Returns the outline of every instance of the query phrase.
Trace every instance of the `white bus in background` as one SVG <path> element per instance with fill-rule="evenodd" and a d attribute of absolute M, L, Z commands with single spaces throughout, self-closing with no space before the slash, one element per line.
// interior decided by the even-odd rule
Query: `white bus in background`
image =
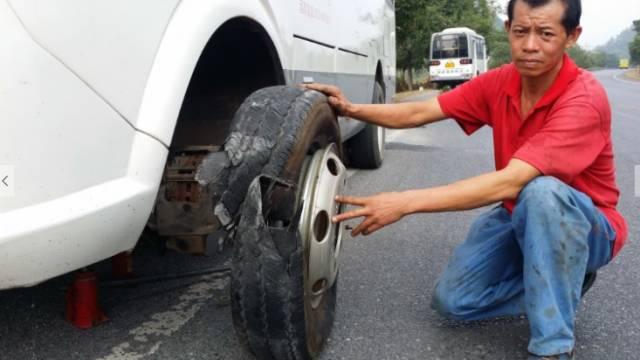
<path fill-rule="evenodd" d="M 446 85 L 455 86 L 481 74 L 487 71 L 488 65 L 486 50 L 486 43 L 484 38 L 473 30 L 465 27 L 459 27 L 446 29 L 441 32 L 433 34 L 431 40 L 429 69 L 430 77 L 430 81 L 438 86 Z"/>

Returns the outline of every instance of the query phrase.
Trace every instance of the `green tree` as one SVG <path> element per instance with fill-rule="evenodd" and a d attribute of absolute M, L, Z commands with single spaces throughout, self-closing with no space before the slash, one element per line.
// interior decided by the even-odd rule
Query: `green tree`
<path fill-rule="evenodd" d="M 629 51 L 631 59 L 630 59 L 632 63 L 640 65 L 640 19 L 633 21 L 634 30 L 637 32 L 633 40 L 629 45 Z"/>
<path fill-rule="evenodd" d="M 505 30 L 501 28 L 502 29 L 494 29 L 489 37 L 490 41 L 490 57 L 489 68 L 495 68 L 500 66 L 511 62 L 511 50 L 510 45 L 508 40 L 508 36 Z"/>
<path fill-rule="evenodd" d="M 620 58 L 618 55 L 610 53 L 605 53 L 605 62 L 604 67 L 609 68 L 614 68 L 618 67 Z"/>
<path fill-rule="evenodd" d="M 592 67 L 601 68 L 605 67 L 606 55 L 604 52 L 596 51 L 592 52 L 589 52 L 589 56 L 591 60 L 592 64 Z"/>
<path fill-rule="evenodd" d="M 579 67 L 587 69 L 587 68 L 591 68 L 595 65 L 591 54 L 586 50 L 582 48 L 577 44 L 568 50 L 568 54 L 574 61 Z"/>
<path fill-rule="evenodd" d="M 444 0 L 429 1 L 421 0 L 397 0 L 396 5 L 397 43 L 397 66 L 402 75 L 407 70 L 423 67 L 430 42 L 431 34 L 440 30 L 445 27 L 445 17 L 441 10 L 445 2 Z M 411 86 L 412 79 L 409 79 L 409 86 Z"/>

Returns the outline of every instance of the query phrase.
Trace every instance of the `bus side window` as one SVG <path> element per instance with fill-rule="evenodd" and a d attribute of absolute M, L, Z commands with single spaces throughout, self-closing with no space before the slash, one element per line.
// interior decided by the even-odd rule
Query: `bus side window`
<path fill-rule="evenodd" d="M 432 46 L 432 59 L 439 59 L 441 58 L 440 49 L 442 48 L 439 37 L 437 37 L 434 42 Z"/>
<path fill-rule="evenodd" d="M 466 34 L 461 34 L 463 35 L 460 35 L 458 39 L 459 39 L 459 50 L 458 57 L 463 58 L 469 57 L 469 42 L 468 38 Z"/>
<path fill-rule="evenodd" d="M 471 38 L 469 53 L 468 57 L 473 59 L 476 46 L 476 40 L 475 38 Z"/>

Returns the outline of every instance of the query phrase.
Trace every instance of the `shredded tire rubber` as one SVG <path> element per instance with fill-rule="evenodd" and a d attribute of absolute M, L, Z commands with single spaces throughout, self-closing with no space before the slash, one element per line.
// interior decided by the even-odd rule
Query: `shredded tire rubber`
<path fill-rule="evenodd" d="M 209 185 L 218 200 L 214 211 L 222 224 L 234 230 L 234 251 L 231 269 L 231 305 L 234 324 L 240 343 L 259 359 L 289 360 L 311 359 L 317 356 L 332 327 L 335 309 L 336 285 L 326 292 L 318 308 L 312 308 L 305 296 L 305 272 L 307 259 L 298 226 L 302 204 L 296 199 L 298 184 L 305 158 L 331 143 L 340 144 L 339 129 L 335 115 L 327 103 L 325 96 L 317 92 L 288 87 L 279 86 L 259 90 L 247 98 L 236 113 L 222 153 L 212 154 L 209 162 L 205 160 L 199 172 L 202 178 L 213 177 Z"/>

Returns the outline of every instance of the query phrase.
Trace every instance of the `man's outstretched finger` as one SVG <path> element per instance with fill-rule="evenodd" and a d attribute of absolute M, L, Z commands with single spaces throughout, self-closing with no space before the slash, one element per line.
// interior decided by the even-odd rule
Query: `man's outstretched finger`
<path fill-rule="evenodd" d="M 354 237 L 360 234 L 367 235 L 369 235 L 364 231 L 368 228 L 373 225 L 373 220 L 370 218 L 368 218 L 364 220 L 353 230 L 352 229 L 351 236 Z"/>
<path fill-rule="evenodd" d="M 323 86 L 319 84 L 313 83 L 304 83 L 300 85 L 307 89 L 311 90 L 322 91 Z"/>
<path fill-rule="evenodd" d="M 383 227 L 382 225 L 378 224 L 373 224 L 363 231 L 363 235 L 369 235 Z"/>
<path fill-rule="evenodd" d="M 340 196 L 336 196 L 335 200 L 340 203 L 344 204 L 360 206 L 364 206 L 365 204 L 365 198 L 350 196 L 342 196 L 338 195 Z"/>
<path fill-rule="evenodd" d="M 367 212 L 367 210 L 363 208 L 359 209 L 358 209 L 346 212 L 341 214 L 335 215 L 332 219 L 333 223 L 338 223 L 347 220 L 359 217 L 366 216 Z"/>
<path fill-rule="evenodd" d="M 324 93 L 328 93 L 333 94 L 337 92 L 337 88 L 334 86 L 322 84 L 315 83 L 312 83 L 308 84 L 304 84 L 302 85 L 308 89 L 315 90 Z"/>

